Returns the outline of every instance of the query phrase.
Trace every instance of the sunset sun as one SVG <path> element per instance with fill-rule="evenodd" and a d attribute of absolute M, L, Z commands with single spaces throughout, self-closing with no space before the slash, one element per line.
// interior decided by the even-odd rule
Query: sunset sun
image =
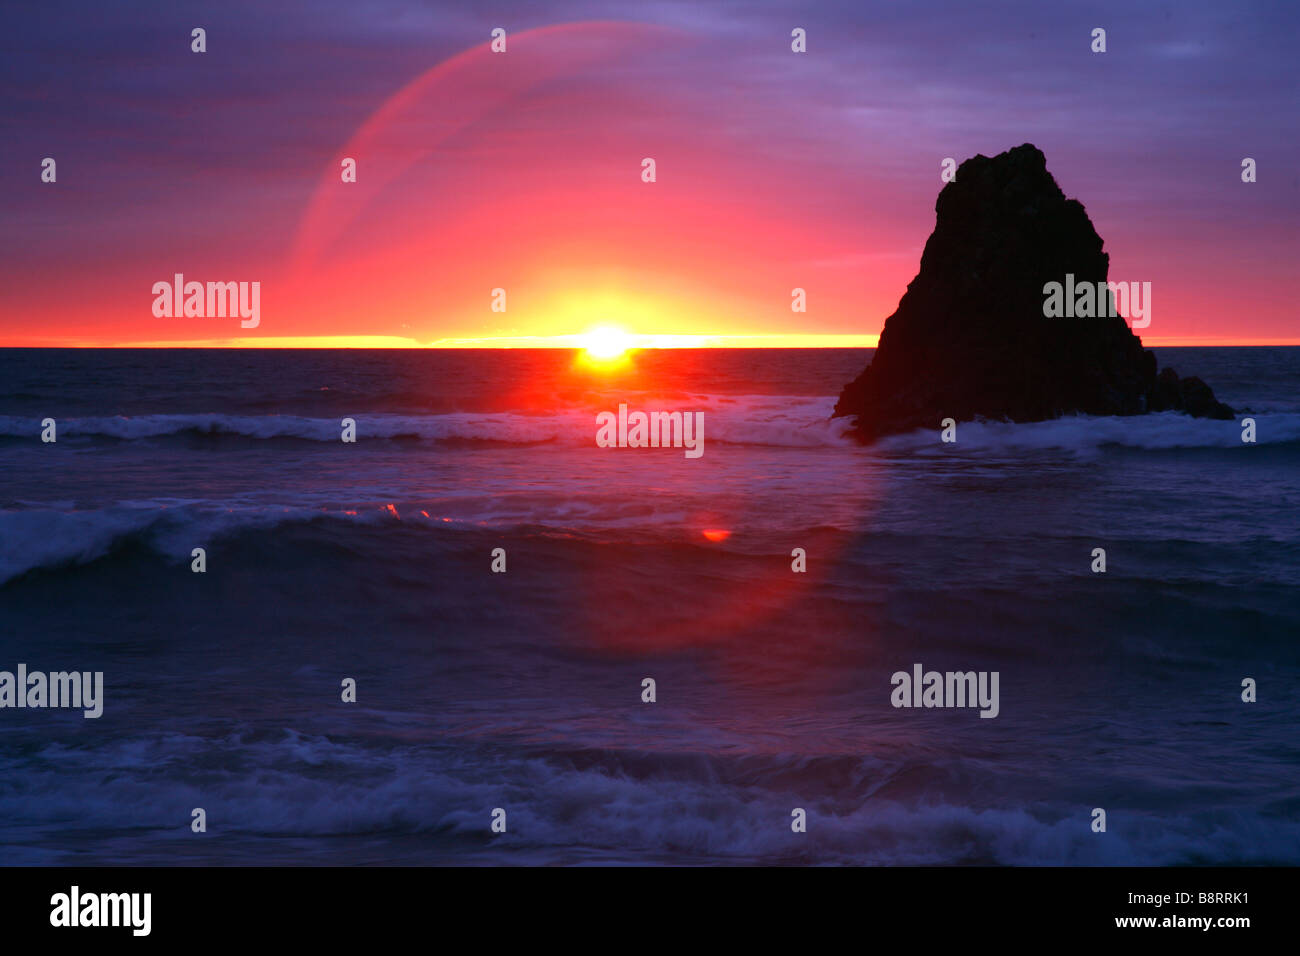
<path fill-rule="evenodd" d="M 582 346 L 587 357 L 599 361 L 610 361 L 620 358 L 631 346 L 631 336 L 623 330 L 612 326 L 601 326 L 590 330 L 581 337 Z"/>

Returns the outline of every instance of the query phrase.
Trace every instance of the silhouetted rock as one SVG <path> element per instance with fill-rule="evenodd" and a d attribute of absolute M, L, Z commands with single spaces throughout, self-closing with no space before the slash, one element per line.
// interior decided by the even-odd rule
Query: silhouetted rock
<path fill-rule="evenodd" d="M 833 415 L 855 417 L 856 433 L 863 439 L 920 428 L 939 428 L 942 418 L 1038 421 L 1069 414 L 1126 415 L 1173 409 L 1204 417 L 1231 418 L 1234 410 L 1216 401 L 1210 388 L 1198 378 L 1181 379 L 1169 368 L 1157 375 L 1156 360 L 1120 315 L 1093 317 L 1045 317 L 1045 285 L 1051 282 L 1106 283 L 1109 257 L 1082 204 L 1066 197 L 1046 168 L 1044 155 L 1029 143 L 990 159 L 979 154 L 960 165 L 955 181 L 943 187 L 936 203 L 936 226 L 924 249 L 918 274 L 886 322 L 872 363 L 842 391 Z"/>

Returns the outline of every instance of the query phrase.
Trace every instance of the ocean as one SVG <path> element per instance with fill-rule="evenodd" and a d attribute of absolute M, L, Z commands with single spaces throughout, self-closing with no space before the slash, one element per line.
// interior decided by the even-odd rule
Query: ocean
<path fill-rule="evenodd" d="M 959 423 L 953 444 L 933 430 L 857 447 L 829 416 L 839 389 L 870 359 L 870 350 L 648 350 L 601 368 L 568 351 L 0 350 L 0 670 L 103 672 L 103 711 L 0 708 L 0 864 L 1001 864 L 1034 865 L 1300 864 L 1300 651 L 1300 348 L 1155 349 L 1161 365 L 1203 377 L 1240 414 L 1236 421 L 1196 420 L 1177 414 L 1019 424 Z M 704 449 L 596 447 L 595 416 L 618 408 L 703 411 Z M 893 707 L 891 674 L 928 670 L 999 674 L 997 718 L 970 708 Z M 1244 416 L 1256 419 L 1256 442 L 1241 441 Z M 341 441 L 343 418 L 355 421 L 356 442 Z M 40 440 L 45 419 L 54 418 L 57 442 Z"/>

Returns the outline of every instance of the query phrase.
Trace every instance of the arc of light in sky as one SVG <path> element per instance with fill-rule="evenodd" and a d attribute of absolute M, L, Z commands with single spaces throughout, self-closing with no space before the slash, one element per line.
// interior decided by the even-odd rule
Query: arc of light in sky
<path fill-rule="evenodd" d="M 384 188 L 420 160 L 432 154 L 447 139 L 542 82 L 619 56 L 635 44 L 682 35 L 672 28 L 626 21 L 588 21 L 537 28 L 508 35 L 506 53 L 492 53 L 488 39 L 427 70 L 385 101 L 332 158 L 311 197 L 295 237 L 290 274 L 303 280 L 321 253 L 342 234 L 348 224 Z M 440 124 L 417 149 L 395 154 L 384 152 L 383 136 L 405 114 L 434 94 L 439 96 Z M 353 157 L 359 165 L 356 183 L 342 184 L 339 164 L 343 157 Z"/>

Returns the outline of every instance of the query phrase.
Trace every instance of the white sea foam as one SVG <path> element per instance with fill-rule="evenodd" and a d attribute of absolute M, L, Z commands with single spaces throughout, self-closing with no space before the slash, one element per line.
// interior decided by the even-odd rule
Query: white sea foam
<path fill-rule="evenodd" d="M 641 400 L 637 407 L 649 410 L 707 409 L 712 442 L 799 447 L 835 446 L 846 443 L 847 421 L 829 419 L 834 399 L 802 396 L 686 396 L 674 401 Z M 516 444 L 554 443 L 569 446 L 593 444 L 592 412 L 585 408 L 568 408 L 541 414 L 522 412 L 459 412 L 423 415 L 381 413 L 349 415 L 357 421 L 358 440 L 412 438 L 430 441 L 477 441 Z M 133 416 L 67 418 L 58 422 L 60 440 L 83 437 L 135 440 L 157 439 L 189 433 L 235 436 L 257 439 L 297 439 L 320 442 L 340 441 L 340 419 L 284 415 L 156 414 Z M 32 419 L 0 415 L 0 436 L 37 438 L 40 430 Z"/>

